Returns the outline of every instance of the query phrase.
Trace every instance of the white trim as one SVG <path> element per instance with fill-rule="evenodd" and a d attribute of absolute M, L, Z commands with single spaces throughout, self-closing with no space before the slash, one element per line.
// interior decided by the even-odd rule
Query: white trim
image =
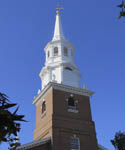
<path fill-rule="evenodd" d="M 44 49 L 45 53 L 48 48 L 49 47 L 54 44 L 61 43 L 66 46 L 68 47 L 66 48 L 71 48 L 74 53 L 75 49 L 72 43 L 67 41 L 67 40 L 62 39 L 60 40 L 52 41 L 47 43 L 46 47 Z"/>
<path fill-rule="evenodd" d="M 68 112 L 76 113 L 80 113 L 78 112 L 80 111 L 72 109 L 68 109 Z"/>
<path fill-rule="evenodd" d="M 46 100 L 44 99 L 41 101 L 44 102 Z"/>
<path fill-rule="evenodd" d="M 41 118 L 42 118 L 46 115 L 46 111 L 45 111 L 41 114 Z"/>
<path fill-rule="evenodd" d="M 94 92 L 87 89 L 78 88 L 70 86 L 57 83 L 49 82 L 45 87 L 40 93 L 39 95 L 35 97 L 32 103 L 33 104 L 37 104 L 40 100 L 41 98 L 47 94 L 48 90 L 53 89 L 51 88 L 58 90 L 67 92 L 80 95 L 87 96 L 89 97 L 93 95 L 94 93 Z"/>
<path fill-rule="evenodd" d="M 69 95 L 72 97 L 75 95 L 71 94 Z"/>

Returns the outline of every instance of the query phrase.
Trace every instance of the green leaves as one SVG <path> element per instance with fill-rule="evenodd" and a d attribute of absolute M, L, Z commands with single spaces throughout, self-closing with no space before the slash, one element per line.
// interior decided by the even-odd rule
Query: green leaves
<path fill-rule="evenodd" d="M 19 107 L 19 106 L 17 107 L 13 113 L 9 110 L 11 108 L 16 106 L 17 104 L 10 103 L 10 101 L 9 101 L 7 96 L 5 94 L 1 93 L 0 94 L 0 143 L 3 142 L 11 142 L 16 138 L 11 137 L 13 136 L 17 136 L 17 133 L 20 131 L 21 127 L 20 129 L 20 124 L 19 122 L 23 121 L 27 122 L 23 119 L 24 117 L 24 115 L 19 115 L 17 114 Z"/>
<path fill-rule="evenodd" d="M 121 150 L 125 150 L 125 133 L 120 131 L 115 134 L 115 138 L 112 140 L 111 141 L 112 144 L 116 149 Z"/>
<path fill-rule="evenodd" d="M 121 17 L 125 17 L 125 1 L 123 0 L 122 0 L 122 4 L 118 5 L 117 7 L 121 8 L 122 9 L 120 13 L 120 16 L 117 18 L 120 19 Z"/>
<path fill-rule="evenodd" d="M 0 111 L 2 109 L 6 109 L 11 108 L 17 105 L 18 104 L 6 104 L 2 106 L 0 106 Z"/>

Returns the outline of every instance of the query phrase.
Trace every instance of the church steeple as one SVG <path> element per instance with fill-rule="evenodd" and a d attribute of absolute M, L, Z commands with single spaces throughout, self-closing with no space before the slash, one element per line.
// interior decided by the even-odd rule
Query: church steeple
<path fill-rule="evenodd" d="M 40 73 L 40 77 L 42 81 L 42 90 L 38 90 L 38 95 L 34 97 L 33 104 L 37 105 L 36 106 L 36 123 L 34 133 L 34 141 L 28 144 L 19 147 L 17 150 L 60 150 L 98 150 L 96 135 L 95 127 L 94 123 L 92 119 L 90 103 L 90 98 L 95 92 L 89 91 L 84 85 L 84 88 L 80 88 L 80 80 L 81 76 L 79 72 L 77 67 L 74 62 L 74 48 L 72 44 L 66 40 L 65 40 L 62 28 L 60 17 L 60 7 L 57 12 L 55 30 L 53 39 L 47 44 L 45 48 L 46 60 L 45 65 L 42 69 Z"/>
<path fill-rule="evenodd" d="M 56 17 L 55 28 L 53 37 L 52 41 L 58 40 L 65 39 L 64 35 L 61 21 L 60 10 L 57 10 L 56 14 L 57 12 Z"/>
<path fill-rule="evenodd" d="M 67 41 L 64 36 L 61 22 L 60 9 L 62 9 L 63 8 L 58 8 L 56 14 L 56 18 L 54 34 L 52 41 L 49 42 L 45 48 L 46 58 L 45 66 L 42 69 L 40 73 L 40 77 L 42 81 L 42 89 L 47 86 L 48 83 L 51 82 L 55 82 L 61 84 L 67 85 L 80 88 L 80 80 L 81 76 L 79 72 L 77 67 L 74 62 L 74 48 L 73 44 Z"/>

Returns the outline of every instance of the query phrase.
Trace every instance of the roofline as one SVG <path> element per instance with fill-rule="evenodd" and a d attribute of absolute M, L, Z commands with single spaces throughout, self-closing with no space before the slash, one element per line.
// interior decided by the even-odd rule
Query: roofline
<path fill-rule="evenodd" d="M 103 146 L 99 144 L 98 143 L 98 147 L 102 149 L 103 150 L 109 150 Z"/>
<path fill-rule="evenodd" d="M 26 150 L 28 147 L 28 149 L 31 148 L 41 145 L 47 143 L 51 140 L 51 137 L 46 138 L 44 139 L 31 142 L 18 147 L 17 146 L 17 150 Z"/>
<path fill-rule="evenodd" d="M 34 97 L 34 99 L 32 103 L 32 104 L 36 104 L 41 98 L 42 97 L 44 96 L 46 92 L 52 88 L 57 90 L 69 92 L 75 94 L 77 94 L 90 97 L 91 96 L 95 93 L 94 92 L 89 90 L 85 88 L 81 89 L 83 88 L 79 88 L 66 85 L 52 82 L 49 82 L 41 92 L 40 92 L 38 96 Z"/>

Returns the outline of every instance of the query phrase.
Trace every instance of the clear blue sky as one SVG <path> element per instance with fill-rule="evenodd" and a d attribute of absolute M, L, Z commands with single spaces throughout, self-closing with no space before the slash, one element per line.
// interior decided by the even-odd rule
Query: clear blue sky
<path fill-rule="evenodd" d="M 98 140 L 98 142 L 111 150 L 114 149 L 110 142 L 117 130 L 125 131 L 125 18 L 120 20 L 117 19 L 120 10 L 115 6 L 121 2 L 120 0 L 115 1 L 113 0 L 108 1 L 92 0 L 64 0 L 64 11 L 62 14 L 62 21 L 65 35 L 67 39 L 73 43 L 76 49 L 75 54 L 75 61 L 82 75 L 81 85 L 85 81 L 88 88 L 96 92 L 94 96 L 91 99 L 91 103 L 93 119 L 95 121 Z M 25 115 L 25 119 L 29 121 L 28 123 L 22 123 L 22 129 L 19 136 L 22 144 L 29 142 L 33 140 L 33 131 L 35 127 L 35 107 L 32 103 L 33 97 L 36 96 L 38 90 L 41 86 L 41 82 L 39 77 L 39 73 L 44 64 L 45 56 L 43 50 L 47 42 L 51 41 L 54 30 L 55 18 L 55 10 L 57 2 L 56 0 L 1 0 L 0 3 L 0 91 L 8 95 L 12 101 L 18 103 L 20 107 L 19 113 Z M 0 145 L 0 150 L 7 150 L 7 145 L 5 144 Z"/>

